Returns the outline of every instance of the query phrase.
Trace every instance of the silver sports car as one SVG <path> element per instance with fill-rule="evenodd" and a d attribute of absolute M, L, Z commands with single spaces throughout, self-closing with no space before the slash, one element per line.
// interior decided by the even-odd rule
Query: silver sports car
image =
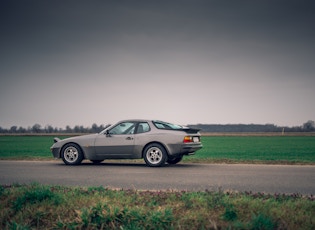
<path fill-rule="evenodd" d="M 84 158 L 90 160 L 94 163 L 99 163 L 106 159 L 138 159 L 143 158 L 148 166 L 163 166 L 166 162 L 169 164 L 175 164 L 181 161 L 184 155 L 192 155 L 196 151 L 202 148 L 199 130 L 172 124 L 165 122 L 154 120 L 123 120 L 114 125 L 108 127 L 99 133 L 68 138 L 61 140 L 58 138 L 54 138 L 54 143 L 51 148 L 52 153 L 55 158 L 62 158 L 65 164 L 70 165 L 79 165 Z"/>

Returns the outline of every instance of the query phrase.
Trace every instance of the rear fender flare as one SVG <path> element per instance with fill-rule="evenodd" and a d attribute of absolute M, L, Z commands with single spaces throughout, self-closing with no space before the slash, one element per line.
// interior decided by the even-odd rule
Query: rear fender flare
<path fill-rule="evenodd" d="M 148 143 L 143 147 L 142 152 L 142 158 L 144 158 L 145 151 L 144 151 L 148 145 L 153 144 L 158 144 L 162 146 L 166 152 L 167 156 L 169 156 L 169 150 L 168 149 L 163 143 L 155 141 L 153 141 Z"/>

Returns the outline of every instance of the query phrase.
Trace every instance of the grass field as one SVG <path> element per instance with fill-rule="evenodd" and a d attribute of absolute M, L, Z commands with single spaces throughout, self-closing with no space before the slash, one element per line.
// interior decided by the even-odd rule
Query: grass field
<path fill-rule="evenodd" d="M 304 164 L 302 163 L 315 164 L 315 136 L 212 136 L 210 137 L 202 137 L 202 141 L 204 148 L 197 152 L 196 155 L 191 157 L 189 161 L 226 162 L 240 162 L 263 163 L 284 163 L 288 164 L 299 163 Z"/>
<path fill-rule="evenodd" d="M 193 156 L 185 157 L 183 162 L 204 162 L 247 163 L 271 163 L 300 164 L 315 164 L 315 136 L 202 136 L 202 142 L 204 147 Z M 53 143 L 53 136 L 0 136 L 0 159 L 52 159 L 52 155 L 50 151 L 50 147 Z"/>
<path fill-rule="evenodd" d="M 45 159 L 52 158 L 52 155 L 50 151 L 50 148 L 53 143 L 53 136 L 0 136 L 0 159 Z"/>
<path fill-rule="evenodd" d="M 160 191 L 110 190 L 103 187 L 92 187 L 84 188 L 57 186 L 47 186 L 36 184 L 26 185 L 0 186 L 0 229 L 187 229 L 191 230 L 198 229 L 263 229 L 267 230 L 280 229 L 314 229 L 315 217 L 314 213 L 315 207 L 314 196 L 304 197 L 297 194 L 288 195 L 278 194 L 269 195 L 258 193 L 234 193 L 212 192 Z"/>
<path fill-rule="evenodd" d="M 158 191 L 112 190 L 102 187 L 79 187 L 49 186 L 37 184 L 23 185 L 0 185 L 0 229 L 271 229 L 314 229 L 315 223 L 315 200 L 313 195 L 307 196 L 302 196 L 298 194 L 268 194 L 245 192 L 246 193 L 224 192 L 220 191 L 216 192 Z M 287 136 L 275 136 L 271 137 L 261 136 L 209 136 L 201 138 L 204 148 L 197 152 L 195 156 L 186 157 L 184 162 L 275 163 L 282 163 L 315 164 L 315 137 Z M 50 148 L 54 138 L 50 136 L 0 136 L 0 159 L 52 159 Z"/>

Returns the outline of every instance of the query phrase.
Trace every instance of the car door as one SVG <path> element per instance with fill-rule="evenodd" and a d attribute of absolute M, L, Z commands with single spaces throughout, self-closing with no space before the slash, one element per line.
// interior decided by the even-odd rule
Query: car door
<path fill-rule="evenodd" d="M 95 150 L 97 155 L 106 157 L 107 158 L 127 158 L 133 155 L 134 147 L 134 134 L 136 123 L 134 122 L 123 122 L 118 124 L 103 134 L 100 134 L 95 140 Z"/>

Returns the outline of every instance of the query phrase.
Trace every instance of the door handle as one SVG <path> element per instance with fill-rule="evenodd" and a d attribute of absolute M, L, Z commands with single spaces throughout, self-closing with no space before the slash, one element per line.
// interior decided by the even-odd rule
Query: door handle
<path fill-rule="evenodd" d="M 133 138 L 131 137 L 127 137 L 126 140 L 133 140 Z"/>

